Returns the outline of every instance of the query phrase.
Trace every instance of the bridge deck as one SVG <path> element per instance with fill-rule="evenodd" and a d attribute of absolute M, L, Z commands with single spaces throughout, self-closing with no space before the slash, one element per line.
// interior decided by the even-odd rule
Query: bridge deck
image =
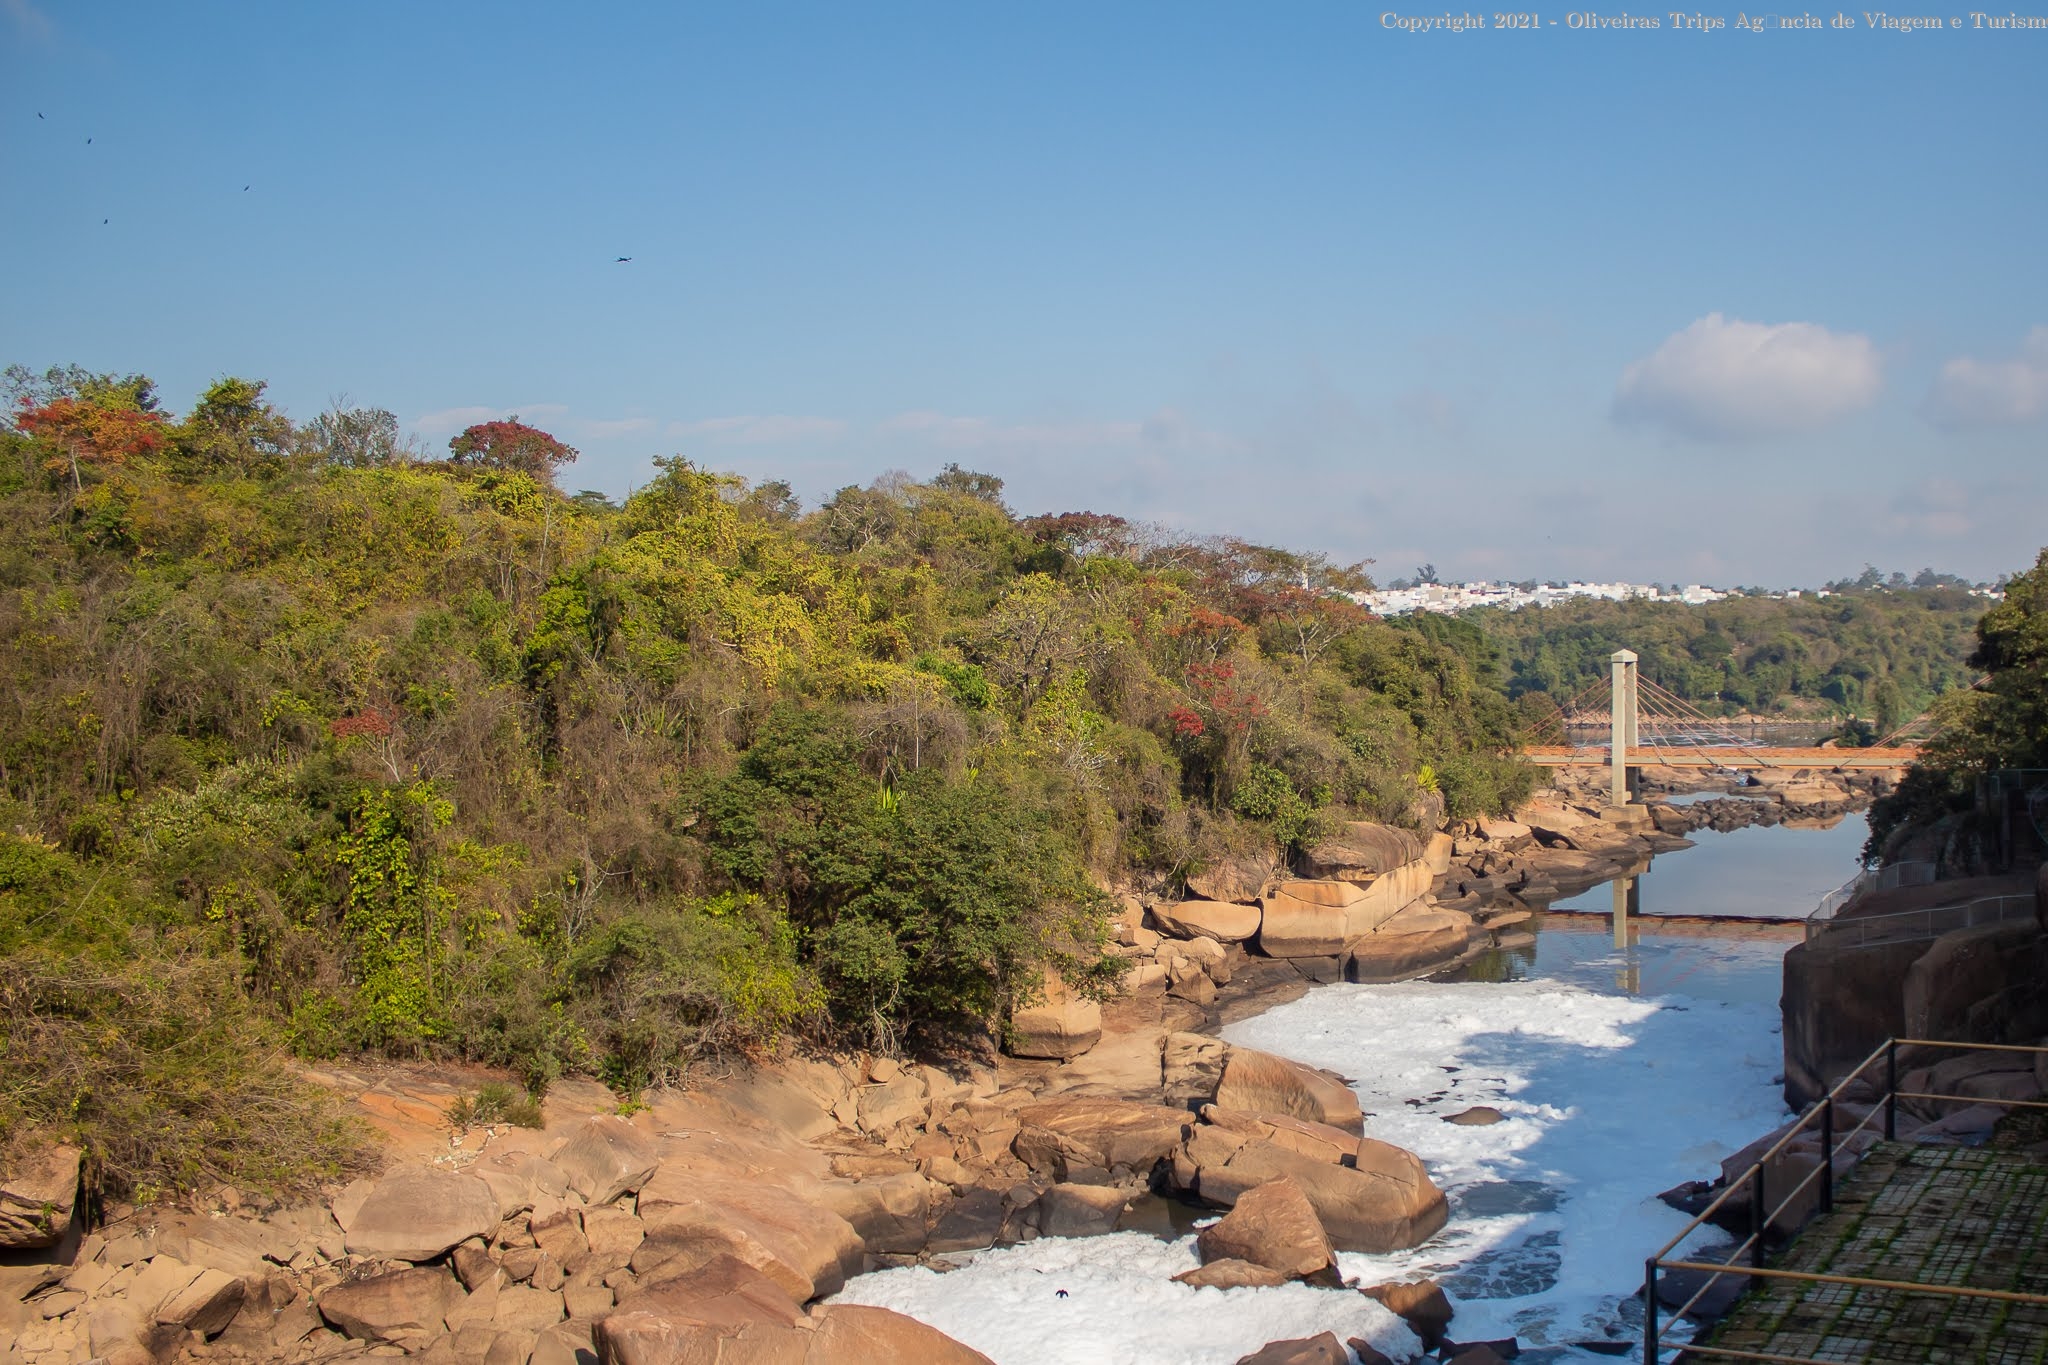
<path fill-rule="evenodd" d="M 1748 769 L 1779 768 L 1844 768 L 1867 769 L 1902 768 L 1912 763 L 1920 753 L 1917 746 L 1856 748 L 1717 746 L 1655 746 L 1631 746 L 1627 756 L 1627 766 Z M 1523 751 L 1525 758 L 1537 766 L 1560 767 L 1568 766 L 1607 767 L 1611 761 L 1607 747 L 1531 746 Z"/>

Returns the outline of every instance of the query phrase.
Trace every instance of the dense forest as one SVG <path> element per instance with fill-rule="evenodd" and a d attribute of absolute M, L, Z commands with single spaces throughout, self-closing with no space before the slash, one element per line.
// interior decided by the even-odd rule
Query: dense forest
<path fill-rule="evenodd" d="M 1786 660 L 1770 691 L 1897 679 L 1900 711 L 1961 673 L 1946 600 L 1739 604 L 1691 617 L 1567 610 L 1496 620 L 1377 620 L 1353 604 L 1363 566 L 1227 538 L 1196 538 L 1091 512 L 1019 518 L 994 477 L 951 466 L 925 483 L 895 474 L 803 510 L 789 491 L 669 460 L 624 504 L 561 486 L 577 452 L 516 418 L 471 426 L 439 453 L 416 448 L 387 411 L 341 408 L 295 424 L 253 382 L 226 377 L 173 416 L 145 377 L 15 369 L 0 455 L 0 1147 L 55 1133 L 87 1140 L 102 1189 L 144 1195 L 217 1179 L 259 1188 L 349 1168 L 361 1150 L 287 1058 L 454 1056 L 512 1069 L 536 1093 L 561 1074 L 595 1074 L 624 1094 L 679 1076 L 702 1055 L 760 1054 L 807 1040 L 913 1048 L 990 1034 L 1054 972 L 1083 992 L 1113 989 L 1103 910 L 1116 889 L 1168 890 L 1245 852 L 1287 853 L 1350 818 L 1420 825 L 1514 806 L 1536 779 L 1514 756 L 1531 720 L 1512 692 L 1569 686 L 1623 640 L 1653 659 L 1672 640 L 1667 686 L 1703 700 Z M 1696 683 L 1680 676 L 1681 659 L 1713 662 Z"/>
<path fill-rule="evenodd" d="M 1927 574 L 1919 588 L 1898 574 L 1889 583 L 1874 574 L 1833 585 L 1829 596 L 1737 596 L 1699 607 L 1664 601 L 1575 600 L 1539 610 L 1473 612 L 1468 615 L 1498 650 L 1509 694 L 1565 699 L 1607 678 L 1611 653 L 1625 647 L 1638 652 L 1640 674 L 1712 716 L 1758 715 L 1807 720 L 1861 720 L 1857 735 L 1883 737 L 1925 710 L 1937 696 L 1970 683 L 1974 625 L 1990 603 L 1951 581 Z"/>
<path fill-rule="evenodd" d="M 0 466 L 0 1142 L 48 1129 L 91 1136 L 109 1188 L 169 1188 L 205 1177 L 253 1183 L 348 1161 L 346 1136 L 290 1085 L 279 1055 L 452 1055 L 513 1068 L 536 1091 L 564 1072 L 595 1073 L 625 1093 L 677 1075 L 706 1049 L 761 1051 L 804 1036 L 903 1045 L 995 1026 L 1053 970 L 1082 990 L 1107 988 L 1106 890 L 1170 886 L 1241 850 L 1304 844 L 1341 817 L 1415 821 L 1509 806 L 1528 790 L 1509 703 L 1445 643 L 1369 617 L 1342 594 L 1363 576 L 1319 557 L 1224 539 L 1189 539 L 1088 512 L 1021 520 L 1003 506 L 1000 480 L 963 469 L 845 489 L 806 513 L 780 484 L 751 485 L 673 459 L 623 506 L 556 486 L 576 452 L 516 419 L 472 426 L 431 460 L 405 444 L 390 413 L 346 409 L 296 425 L 243 379 L 215 382 L 182 419 L 163 412 L 147 379 L 68 370 L 10 376 L 18 395 Z"/>

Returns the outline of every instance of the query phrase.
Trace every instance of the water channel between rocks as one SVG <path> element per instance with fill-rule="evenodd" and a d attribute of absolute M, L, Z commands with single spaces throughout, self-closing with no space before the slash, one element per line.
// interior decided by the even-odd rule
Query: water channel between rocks
<path fill-rule="evenodd" d="M 1798 917 L 1854 871 L 1865 822 L 1855 815 L 1828 828 L 1783 826 L 1695 834 L 1698 847 L 1659 857 L 1640 879 L 1639 916 L 1630 946 L 1617 949 L 1606 921 L 1563 915 L 1537 916 L 1534 942 L 1483 957 L 1447 978 L 1382 986 L 1330 985 L 1225 1028 L 1224 1038 L 1344 1074 L 1362 1099 L 1367 1134 L 1416 1151 L 1452 1202 L 1450 1225 L 1422 1248 L 1390 1255 L 1339 1254 L 1345 1277 L 1367 1284 L 1425 1273 L 1439 1279 L 1456 1304 L 1456 1339 L 1521 1338 L 1524 1362 L 1598 1360 L 1571 1343 L 1640 1337 L 1642 1260 L 1687 1221 L 1654 1198 L 1659 1190 L 1717 1173 L 1720 1160 L 1780 1120 L 1779 960 L 1792 939 L 1783 928 L 1658 924 L 1660 915 Z M 877 1272 L 851 1281 L 841 1299 L 882 1305 L 924 1320 L 1007 1365 L 1227 1365 L 1268 1341 L 1329 1331 L 1368 1338 L 1393 1354 L 1413 1340 L 1373 1302 L 1296 1285 L 1264 1290 L 1190 1290 L 1169 1278 L 1198 1264 L 1190 1236 L 1168 1241 L 1130 1230 L 1094 1239 L 1048 1239 L 982 1253 L 943 1275 L 925 1267 Z M 1484 1127 L 1443 1121 L 1478 1104 L 1500 1110 L 1504 1120 Z M 1603 885 L 1558 907 L 1605 911 L 1613 892 Z"/>

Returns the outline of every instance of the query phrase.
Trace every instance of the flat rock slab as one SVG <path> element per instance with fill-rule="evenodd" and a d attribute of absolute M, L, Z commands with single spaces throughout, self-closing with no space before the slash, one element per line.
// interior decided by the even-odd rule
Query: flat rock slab
<path fill-rule="evenodd" d="M 374 1183 L 344 1234 L 344 1248 L 353 1255 L 417 1262 L 430 1261 L 470 1238 L 489 1236 L 499 1223 L 499 1198 L 484 1181 L 456 1172 L 414 1167 L 393 1172 Z"/>

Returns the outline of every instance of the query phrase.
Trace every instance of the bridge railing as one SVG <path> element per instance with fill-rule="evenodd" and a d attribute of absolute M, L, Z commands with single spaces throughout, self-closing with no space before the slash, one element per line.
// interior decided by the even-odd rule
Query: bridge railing
<path fill-rule="evenodd" d="M 1824 936 L 1830 947 L 1850 947 L 1889 942 L 1901 942 L 1935 938 L 1953 930 L 2034 919 L 2038 905 L 2033 894 L 2010 894 L 1978 898 L 1961 904 L 1867 916 L 1822 920 L 1808 919 L 1804 939 L 1810 944 Z"/>
<path fill-rule="evenodd" d="M 1808 918 L 1810 940 L 1817 931 L 1815 925 L 1823 925 L 1834 918 L 1839 911 L 1858 896 L 1870 892 L 1886 891 L 1902 886 L 1930 884 L 1937 880 L 1937 864 L 1930 861 L 1908 861 L 1862 871 L 1822 898 Z"/>
<path fill-rule="evenodd" d="M 1983 1298 L 2018 1304 L 2048 1305 L 2048 1296 L 1965 1286 L 1789 1270 L 1767 1266 L 1773 1234 L 1787 1241 L 1810 1216 L 1833 1211 L 1838 1164 L 1850 1168 L 1881 1131 L 1884 1141 L 1896 1141 L 1898 1101 L 1909 1100 L 2003 1105 L 2012 1108 L 2048 1110 L 2048 1101 L 1900 1091 L 1899 1048 L 1904 1047 L 2034 1054 L 2037 1069 L 2045 1047 L 1894 1038 L 1886 1041 L 1808 1110 L 1751 1166 L 1726 1184 L 1719 1196 L 1645 1262 L 1643 1365 L 1663 1365 L 1666 1352 L 1677 1350 L 1680 1362 L 1719 1359 L 1774 1361 L 1787 1365 L 1826 1365 L 1812 1357 L 1723 1348 L 1695 1341 L 1664 1343 L 1658 1293 L 1659 1272 L 1674 1270 L 1704 1275 L 1701 1285 L 1668 1319 L 1675 1322 L 1690 1313 L 1721 1279 L 1733 1277 L 1747 1284 L 1774 1279 L 1952 1298 Z M 1717 1262 L 1673 1252 L 1724 1208 L 1736 1209 L 1747 1199 L 1749 1235 Z M 1807 1173 L 1772 1203 L 1767 1181 L 1773 1163 L 1803 1134 L 1816 1133 L 1820 1150 Z M 1845 1097 L 1872 1072 L 1882 1076 L 1883 1092 L 1874 1105 L 1856 1105 Z M 1780 1179 L 1797 1172 L 1788 1160 L 1776 1172 Z M 1846 1117 L 1857 1120 L 1844 1132 L 1838 1122 Z M 1799 1203 L 1814 1191 L 1812 1208 Z"/>

